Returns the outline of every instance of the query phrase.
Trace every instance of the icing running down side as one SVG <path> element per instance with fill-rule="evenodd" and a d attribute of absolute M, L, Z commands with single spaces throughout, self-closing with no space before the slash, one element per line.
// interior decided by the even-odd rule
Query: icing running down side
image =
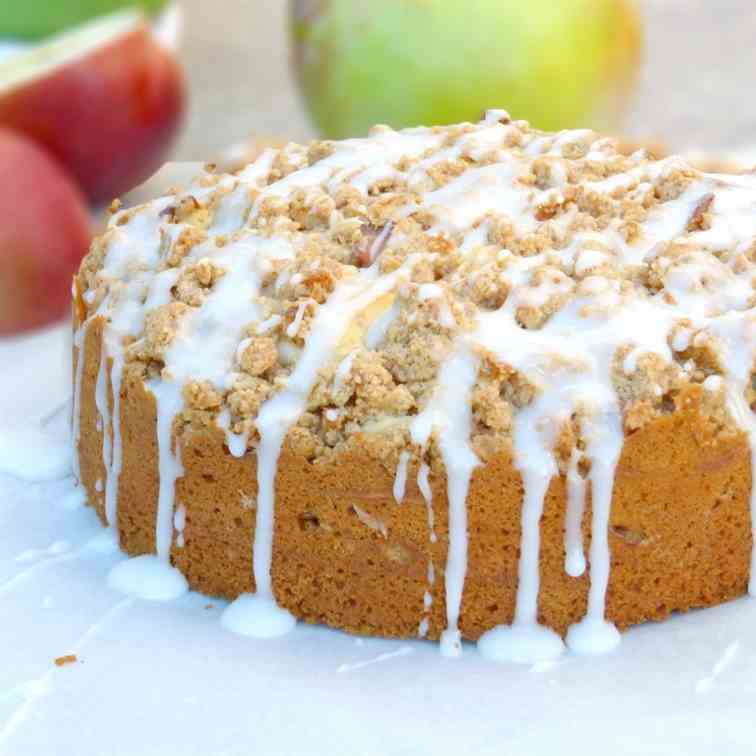
<path fill-rule="evenodd" d="M 438 432 L 438 440 L 447 476 L 447 492 L 449 504 L 449 543 L 445 574 L 447 614 L 447 626 L 441 638 L 441 651 L 446 656 L 457 656 L 461 651 L 461 635 L 458 626 L 467 562 L 467 496 L 472 472 L 480 463 L 470 446 L 469 438 L 471 421 L 470 394 L 477 374 L 475 361 L 465 346 L 461 346 L 441 367 L 435 392 L 424 411 L 416 417 L 411 427 L 412 441 L 425 448 L 433 431 Z"/>
<path fill-rule="evenodd" d="M 429 482 L 430 467 L 424 461 L 419 468 L 417 478 L 417 484 L 426 505 L 429 540 L 432 545 L 437 542 L 437 536 L 435 529 L 435 521 L 432 492 Z M 435 584 L 435 567 L 432 555 L 428 558 L 427 575 L 427 589 L 424 594 L 424 613 L 418 629 L 418 636 L 422 638 L 427 635 L 429 620 L 428 616 L 433 602 L 432 592 Z"/>
<path fill-rule="evenodd" d="M 623 156 L 612 141 L 585 130 L 546 134 L 493 110 L 479 123 L 398 131 L 376 126 L 367 138 L 270 149 L 235 175 L 206 172 L 185 188 L 133 209 L 114 209 L 107 230 L 93 245 L 78 275 L 75 350 L 73 429 L 75 475 L 81 477 L 79 462 L 84 352 L 93 324 L 103 326 L 95 398 L 102 434 L 104 516 L 117 533 L 126 389 L 139 380 L 155 401 L 159 489 L 154 527 L 155 552 L 118 566 L 112 584 L 133 592 L 140 579 L 157 581 L 139 594 L 160 599 L 186 589 L 171 563 L 171 548 L 182 548 L 192 503 L 176 500 L 176 485 L 183 475 L 182 454 L 195 432 L 218 428 L 231 457 L 256 462 L 257 491 L 241 491 L 255 506 L 254 543 L 250 543 L 255 593 L 240 595 L 223 614 L 224 627 L 259 638 L 278 636 L 294 626 L 294 617 L 276 602 L 276 480 L 286 454 L 301 455 L 315 466 L 363 444 L 393 479 L 386 497 L 396 513 L 408 511 L 415 484 L 427 509 L 428 553 L 425 590 L 417 608 L 418 636 L 440 637 L 443 654 L 458 655 L 465 630 L 465 582 L 470 579 L 470 499 L 489 460 L 509 458 L 522 486 L 516 601 L 510 624 L 491 627 L 478 641 L 482 654 L 501 661 L 531 662 L 553 658 L 567 648 L 582 655 L 609 652 L 620 640 L 612 621 L 610 530 L 615 479 L 627 435 L 677 410 L 689 396 L 728 434 L 748 440 L 756 479 L 756 381 L 756 177 L 701 174 L 676 157 L 655 161 L 641 152 Z M 542 519 L 557 490 L 565 490 L 563 573 L 588 585 L 587 612 L 567 630 L 565 640 L 539 620 Z M 448 548 L 444 564 L 431 547 L 444 535 L 431 483 L 442 470 L 446 481 Z M 446 625 L 438 628 L 430 609 L 443 583 Z M 756 485 L 751 481 L 751 522 L 756 535 Z M 753 548 L 750 591 L 756 593 L 756 552 Z"/>
<path fill-rule="evenodd" d="M 313 322 L 308 340 L 295 369 L 289 378 L 286 388 L 262 405 L 256 423 L 260 436 L 260 442 L 257 449 L 257 471 L 258 481 L 257 512 L 253 558 L 256 592 L 254 597 L 244 595 L 227 609 L 234 618 L 234 625 L 241 622 L 237 617 L 242 611 L 242 607 L 255 618 L 247 623 L 249 634 L 254 634 L 256 619 L 260 618 L 269 634 L 267 618 L 272 612 L 279 613 L 285 611 L 275 606 L 270 571 L 272 557 L 276 471 L 283 442 L 289 429 L 304 411 L 309 394 L 323 360 L 334 354 L 346 323 L 355 315 L 383 294 L 393 289 L 413 262 L 411 256 L 402 268 L 387 276 L 379 276 L 379 270 L 373 266 L 346 280 L 319 311 Z M 284 621 L 276 624 L 282 632 L 288 627 Z"/>

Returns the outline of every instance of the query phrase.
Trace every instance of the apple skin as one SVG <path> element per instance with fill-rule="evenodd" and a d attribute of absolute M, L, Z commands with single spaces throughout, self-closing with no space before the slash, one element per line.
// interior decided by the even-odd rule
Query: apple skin
<path fill-rule="evenodd" d="M 75 182 L 55 159 L 28 138 L 0 127 L 0 204 L 3 220 L 0 224 L 0 335 L 6 335 L 41 326 L 65 315 L 70 309 L 71 279 L 90 244 L 90 221 L 85 199 Z"/>
<path fill-rule="evenodd" d="M 37 39 L 63 30 L 93 18 L 121 9 L 136 5 L 140 6 L 146 13 L 157 13 L 166 5 L 169 0 L 6 0 L 8 7 L 0 11 L 0 37 L 12 37 L 24 39 Z"/>
<path fill-rule="evenodd" d="M 331 138 L 360 135 L 376 122 L 398 127 L 477 121 L 486 108 L 506 108 L 514 118 L 526 118 L 536 127 L 548 130 L 586 126 L 600 129 L 613 127 L 634 83 L 638 65 L 640 45 L 640 22 L 633 0 L 381 0 L 290 0 L 290 27 L 297 78 L 314 121 L 322 135 Z"/>
<path fill-rule="evenodd" d="M 139 184 L 159 167 L 178 130 L 184 112 L 184 83 L 182 71 L 173 54 L 155 41 L 147 23 L 143 21 L 129 31 L 74 61 L 62 65 L 37 78 L 0 93 L 0 124 L 25 133 L 43 145 L 63 163 L 77 180 L 92 203 L 107 201 Z"/>

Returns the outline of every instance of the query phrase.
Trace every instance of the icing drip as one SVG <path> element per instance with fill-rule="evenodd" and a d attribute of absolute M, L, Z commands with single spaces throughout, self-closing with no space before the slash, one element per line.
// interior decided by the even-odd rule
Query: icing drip
<path fill-rule="evenodd" d="M 111 419 L 111 431 L 112 435 L 111 452 L 111 462 L 110 467 L 106 469 L 105 504 L 106 517 L 111 527 L 117 530 L 117 514 L 118 488 L 122 464 L 122 441 L 120 429 L 120 403 L 121 385 L 123 370 L 123 358 L 122 351 L 119 346 L 113 351 L 110 379 L 113 407 Z"/>
<path fill-rule="evenodd" d="M 95 392 L 95 401 L 101 422 L 99 423 L 103 436 L 102 450 L 103 464 L 105 471 L 106 489 L 110 474 L 112 459 L 112 441 L 110 433 L 110 413 L 108 397 L 108 372 L 107 368 L 108 360 L 105 338 L 101 343 L 101 350 Z M 106 520 L 110 528 L 114 528 L 116 524 L 105 507 Z"/>
<path fill-rule="evenodd" d="M 539 586 L 539 565 L 540 521 L 543 511 L 545 497 L 554 469 L 524 468 L 522 472 L 524 491 L 521 517 L 522 521 L 522 531 L 519 566 L 517 596 L 514 623 L 524 628 L 537 625 L 537 601 Z"/>
<path fill-rule="evenodd" d="M 751 596 L 756 596 L 756 416 L 746 400 L 746 392 L 751 380 L 751 374 L 756 356 L 756 322 L 752 316 L 748 317 L 740 313 L 725 316 L 710 324 L 709 328 L 719 341 L 720 353 L 727 367 L 727 373 L 724 384 L 729 411 L 746 435 L 749 445 L 751 461 L 751 479 L 750 502 L 752 538 L 752 550 L 748 591 Z M 750 347 L 744 349 L 744 343 Z"/>
<path fill-rule="evenodd" d="M 543 510 L 544 500 L 553 469 L 533 467 L 527 467 L 522 470 L 524 493 L 522 511 L 522 536 L 519 565 L 517 597 L 514 621 L 511 626 L 499 626 L 483 634 L 477 643 L 482 655 L 497 661 L 509 661 L 519 663 L 531 663 L 555 658 L 563 652 L 563 642 L 555 632 L 537 623 L 537 603 L 539 584 L 539 564 L 540 520 Z"/>
<path fill-rule="evenodd" d="M 395 303 L 372 322 L 367 332 L 365 339 L 365 344 L 368 349 L 374 349 L 383 342 L 389 327 L 399 314 L 399 305 Z"/>
<path fill-rule="evenodd" d="M 181 503 L 175 510 L 174 517 L 174 527 L 177 534 L 176 540 L 176 544 L 179 548 L 183 548 L 185 544 L 184 537 L 184 532 L 186 521 L 186 507 Z"/>
<path fill-rule="evenodd" d="M 584 654 L 599 654 L 608 652 L 620 643 L 620 635 L 613 624 L 605 620 L 605 599 L 610 569 L 610 553 L 608 541 L 609 520 L 615 472 L 622 448 L 623 438 L 621 418 L 618 412 L 601 415 L 598 422 L 593 422 L 587 433 L 588 439 L 587 453 L 591 461 L 590 483 L 591 487 L 592 517 L 590 555 L 590 584 L 586 614 L 581 621 L 569 628 L 566 639 L 567 646 L 574 652 Z"/>
<path fill-rule="evenodd" d="M 84 362 L 84 348 L 88 323 L 86 320 L 74 331 L 73 342 L 76 349 L 76 363 L 72 415 L 72 464 L 74 477 L 79 481 L 80 477 L 79 452 L 81 403 L 81 392 Z"/>
<path fill-rule="evenodd" d="M 305 409 L 307 400 L 320 368 L 334 357 L 342 334 L 351 319 L 380 296 L 392 290 L 409 271 L 416 258 L 411 255 L 398 270 L 382 277 L 375 265 L 342 282 L 316 313 L 306 344 L 285 388 L 261 406 L 256 422 L 260 437 L 257 453 L 257 474 L 258 488 L 253 556 L 253 563 L 256 591 L 254 595 L 242 594 L 224 611 L 224 625 L 233 631 L 258 637 L 268 637 L 275 630 L 276 634 L 287 632 L 295 623 L 294 617 L 276 605 L 272 589 L 271 568 L 274 526 L 275 482 L 280 452 L 286 435 Z"/>
<path fill-rule="evenodd" d="M 161 382 L 149 381 L 148 386 L 156 398 L 157 412 L 157 429 L 159 476 L 159 488 L 155 538 L 157 556 L 166 563 L 170 560 L 170 553 L 173 535 L 173 525 L 175 486 L 176 480 L 184 473 L 180 458 L 180 448 L 177 440 L 175 452 L 172 447 L 172 432 L 174 419 L 183 406 L 180 394 L 174 391 L 172 385 L 164 378 Z"/>
<path fill-rule="evenodd" d="M 578 469 L 580 455 L 575 448 L 572 453 L 567 474 L 567 506 L 565 526 L 565 572 L 572 577 L 579 577 L 584 573 L 586 566 L 582 540 L 582 531 L 581 527 L 584 507 L 586 484 Z"/>
<path fill-rule="evenodd" d="M 432 502 L 432 491 L 429 484 L 429 466 L 423 461 L 418 472 L 417 483 L 426 504 L 429 539 L 431 544 L 436 543 L 437 537 L 435 530 L 434 517 Z M 418 632 L 419 637 L 426 637 L 429 624 L 429 614 L 433 599 L 431 592 L 435 583 L 435 566 L 431 555 L 428 560 L 427 575 L 428 590 L 425 591 L 424 597 L 423 616 L 421 620 Z"/>
<path fill-rule="evenodd" d="M 401 504 L 404 498 L 407 476 L 407 469 L 410 456 L 409 452 L 403 451 L 400 455 L 395 477 L 393 488 L 393 495 L 397 504 Z"/>
<path fill-rule="evenodd" d="M 238 459 L 246 455 L 249 432 L 235 433 L 230 430 L 231 419 L 229 410 L 222 410 L 216 421 L 217 425 L 226 432 L 226 443 L 231 454 Z"/>
<path fill-rule="evenodd" d="M 334 389 L 339 390 L 343 384 L 344 381 L 351 371 L 355 352 L 351 351 L 339 364 L 334 375 Z"/>
<path fill-rule="evenodd" d="M 432 544 L 437 541 L 437 535 L 435 531 L 435 521 L 432 500 L 432 491 L 430 487 L 428 478 L 430 468 L 424 461 L 420 466 L 418 473 L 418 486 L 425 501 L 427 510 L 427 517 L 429 533 L 429 538 Z"/>
<path fill-rule="evenodd" d="M 445 575 L 447 626 L 441 636 L 441 653 L 446 656 L 458 656 L 461 652 L 461 635 L 458 624 L 467 566 L 467 496 L 473 469 L 480 464 L 470 445 L 469 437 L 472 419 L 470 397 L 477 374 L 477 361 L 467 347 L 462 346 L 441 366 L 433 397 L 422 413 L 415 418 L 411 427 L 412 441 L 422 447 L 426 446 L 434 429 L 438 435 L 438 443 L 446 470 L 449 514 L 449 542 Z"/>
<path fill-rule="evenodd" d="M 288 338 L 295 338 L 299 331 L 306 308 L 312 303 L 308 300 L 299 303 L 295 317 L 292 323 L 287 327 L 286 331 Z"/>
<path fill-rule="evenodd" d="M 95 395 L 95 399 L 100 418 L 99 428 L 103 435 L 103 464 L 105 471 L 105 501 L 104 505 L 106 520 L 110 528 L 117 531 L 117 491 L 122 462 L 122 450 L 120 428 L 120 389 L 123 364 L 123 360 L 120 349 L 116 348 L 112 360 L 113 364 L 110 373 L 110 384 L 112 388 L 112 396 L 113 410 L 111 414 L 108 396 L 108 343 L 103 332 Z"/>
<path fill-rule="evenodd" d="M 612 380 L 612 361 L 617 343 L 635 344 L 635 352 L 670 357 L 663 312 L 642 300 L 613 307 L 611 318 L 587 318 L 578 298 L 552 317 L 543 329 L 529 333 L 521 330 L 513 316 L 517 303 L 510 298 L 504 307 L 481 318 L 480 326 L 473 338 L 527 376 L 541 392 L 515 416 L 513 434 L 514 462 L 523 479 L 522 537 L 515 616 L 512 627 L 499 627 L 485 634 L 478 643 L 483 653 L 498 660 L 529 662 L 552 658 L 562 652 L 561 638 L 537 624 L 539 545 L 540 520 L 550 480 L 558 471 L 554 451 L 560 431 L 576 416 L 580 417 L 580 431 L 586 442 L 585 456 L 591 461 L 591 484 L 595 501 L 592 524 L 590 601 L 586 622 L 573 630 L 571 646 L 582 654 L 608 650 L 616 641 L 616 630 L 603 620 L 605 592 L 608 578 L 609 552 L 607 536 L 614 472 L 623 442 L 621 416 Z M 577 470 L 568 471 L 569 509 L 566 520 L 568 568 L 583 566 L 575 558 L 579 536 L 584 486 L 575 480 Z M 578 464 L 573 453 L 570 466 Z M 578 329 L 582 332 L 579 340 L 574 335 Z"/>

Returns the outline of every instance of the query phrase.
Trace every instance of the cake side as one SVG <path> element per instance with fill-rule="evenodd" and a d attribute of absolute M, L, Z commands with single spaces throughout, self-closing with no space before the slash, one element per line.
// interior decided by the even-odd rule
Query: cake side
<path fill-rule="evenodd" d="M 362 634 L 415 638 L 426 621 L 427 637 L 438 640 L 446 624 L 444 574 L 448 542 L 448 502 L 443 467 L 430 473 L 436 543 L 431 542 L 426 501 L 417 484 L 418 456 L 409 461 L 406 490 L 400 505 L 394 498 L 395 471 L 375 453 L 376 444 L 357 438 L 352 448 L 327 461 L 305 456 L 290 442 L 285 445 L 278 468 L 272 576 L 275 599 L 300 619 Z M 691 390 L 672 411 L 628 436 L 617 471 L 609 533 L 612 562 L 607 598 L 607 617 L 621 628 L 644 621 L 665 619 L 671 612 L 714 605 L 744 594 L 748 583 L 751 547 L 749 499 L 750 463 L 748 446 L 742 434 L 722 434 L 701 407 L 701 391 Z M 177 482 L 176 503 L 183 512 L 180 531 L 173 526 L 171 557 L 195 590 L 229 599 L 255 589 L 252 565 L 257 487 L 255 453 L 237 459 L 229 451 L 224 431 L 215 425 L 193 422 L 174 429 L 186 474 Z M 514 617 L 521 529 L 522 482 L 509 451 L 501 450 L 475 471 L 468 496 L 469 557 L 460 618 L 462 636 L 471 640 Z M 158 478 L 155 399 L 138 377 L 124 380 L 120 405 L 124 463 L 119 484 L 118 532 L 121 547 L 132 556 L 154 552 Z M 585 614 L 589 575 L 572 577 L 564 571 L 567 485 L 563 474 L 551 481 L 541 524 L 539 621 L 563 634 Z M 86 343 L 82 401 L 81 474 L 89 499 L 105 524 L 101 432 L 98 428 L 94 394 L 101 355 L 100 328 L 95 327 Z M 591 495 L 580 523 L 586 550 L 591 548 Z M 428 566 L 436 573 L 429 581 Z"/>

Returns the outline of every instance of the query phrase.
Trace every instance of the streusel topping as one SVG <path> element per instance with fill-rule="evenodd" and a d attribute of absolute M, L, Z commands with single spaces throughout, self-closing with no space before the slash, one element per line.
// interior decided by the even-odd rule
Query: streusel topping
<path fill-rule="evenodd" d="M 270 151 L 234 175 L 204 174 L 191 186 L 142 206 L 114 212 L 106 234 L 96 241 L 83 264 L 80 277 L 89 313 L 127 310 L 125 362 L 151 379 L 177 371 L 172 360 L 193 349 L 197 356 L 178 367 L 186 409 L 202 412 L 230 411 L 231 429 L 255 441 L 255 418 L 262 402 L 286 384 L 319 309 L 340 282 L 375 264 L 383 275 L 405 266 L 400 284 L 349 323 L 335 356 L 321 368 L 299 424 L 301 444 L 317 457 L 379 420 L 394 418 L 399 427 L 426 406 L 440 366 L 460 331 L 474 331 L 483 315 L 507 306 L 524 334 L 542 332 L 556 316 L 574 310 L 579 328 L 589 332 L 622 310 L 641 303 L 658 306 L 670 339 L 680 346 L 691 317 L 713 318 L 750 309 L 755 301 L 756 183 L 751 177 L 704 176 L 678 159 L 651 160 L 642 152 L 622 156 L 612 141 L 587 130 L 545 135 L 497 110 L 480 123 L 396 132 L 376 126 L 367 139 L 290 145 Z M 699 330 L 694 340 L 667 353 L 641 352 L 631 329 L 616 347 L 612 376 L 629 432 L 670 408 L 683 388 L 721 372 L 714 334 Z M 510 434 L 512 413 L 527 405 L 539 389 L 525 372 L 514 369 L 504 347 L 497 355 L 481 345 L 481 371 L 473 394 L 474 446 L 482 453 L 497 448 Z M 401 432 L 384 452 L 395 458 L 404 442 Z M 565 467 L 570 453 L 566 447 L 559 457 Z"/>

